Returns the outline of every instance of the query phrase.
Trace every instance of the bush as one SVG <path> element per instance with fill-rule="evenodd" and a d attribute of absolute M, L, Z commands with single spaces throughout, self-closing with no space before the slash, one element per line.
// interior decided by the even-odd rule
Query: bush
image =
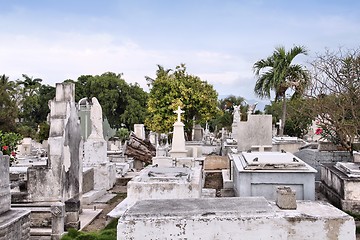
<path fill-rule="evenodd" d="M 67 234 L 66 234 L 60 239 L 63 240 L 116 240 L 117 238 L 117 230 L 116 232 L 118 219 L 114 219 L 102 230 L 98 232 L 85 232 L 79 231 L 75 229 L 69 229 Z"/>

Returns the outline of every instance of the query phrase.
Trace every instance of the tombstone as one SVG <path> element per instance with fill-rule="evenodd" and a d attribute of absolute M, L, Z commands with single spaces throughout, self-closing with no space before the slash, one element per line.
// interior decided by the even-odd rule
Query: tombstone
<path fill-rule="evenodd" d="M 203 137 L 203 130 L 200 124 L 196 124 L 194 127 L 194 136 L 193 141 L 202 141 Z"/>
<path fill-rule="evenodd" d="M 158 134 L 155 132 L 150 131 L 149 138 L 151 144 L 156 147 L 158 146 Z"/>
<path fill-rule="evenodd" d="M 107 190 L 113 187 L 115 183 L 116 174 L 115 165 L 110 163 L 107 157 L 107 144 L 103 136 L 103 127 L 102 108 L 100 104 L 94 96 L 92 99 L 92 105 L 90 113 L 91 125 L 91 133 L 90 135 L 84 144 L 84 166 L 94 168 L 94 190 Z"/>
<path fill-rule="evenodd" d="M 178 109 L 173 113 L 176 113 L 178 117 L 177 116 L 177 120 L 174 124 L 173 136 L 172 143 L 172 148 L 170 151 L 170 156 L 173 157 L 186 157 L 187 155 L 187 151 L 185 147 L 184 125 L 181 121 L 181 113 L 183 113 L 185 112 L 181 110 L 179 106 Z"/>
<path fill-rule="evenodd" d="M 30 211 L 23 209 L 11 209 L 11 195 L 10 191 L 9 170 L 9 156 L 3 156 L 2 152 L 0 151 L 0 207 L 0 240 L 15 240 L 19 239 L 24 240 L 30 239 Z"/>
<path fill-rule="evenodd" d="M 60 202 L 65 204 L 66 216 L 65 227 L 79 229 L 80 225 L 79 219 L 82 178 L 82 145 L 77 110 L 75 103 L 75 85 L 71 83 L 56 83 L 56 95 L 54 99 L 49 101 L 50 109 L 50 129 L 48 143 L 48 160 L 46 165 L 29 167 L 28 170 L 28 180 L 27 184 L 28 192 L 27 201 L 35 203 L 53 203 Z"/>
<path fill-rule="evenodd" d="M 143 140 L 145 139 L 145 133 L 144 124 L 134 124 L 134 132 L 135 136 Z"/>
<path fill-rule="evenodd" d="M 251 150 L 251 148 L 257 146 L 258 149 L 266 149 L 271 150 L 272 144 L 272 115 L 257 115 L 249 114 L 247 121 L 238 122 L 237 131 L 238 136 L 237 137 L 238 147 L 238 151 L 244 151 Z"/>
<path fill-rule="evenodd" d="M 29 155 L 31 154 L 32 146 L 32 139 L 30 138 L 23 138 L 22 143 L 21 141 L 21 145 L 19 145 L 19 154 L 23 156 L 25 155 Z"/>

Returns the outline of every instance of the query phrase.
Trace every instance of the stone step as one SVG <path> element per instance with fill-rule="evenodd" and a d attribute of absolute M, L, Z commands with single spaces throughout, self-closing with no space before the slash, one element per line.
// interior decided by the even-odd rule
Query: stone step
<path fill-rule="evenodd" d="M 52 229 L 50 228 L 31 228 L 30 231 L 30 240 L 50 240 L 51 238 Z"/>
<path fill-rule="evenodd" d="M 79 215 L 80 223 L 80 230 L 84 229 L 87 226 L 99 215 L 100 215 L 103 210 L 104 209 L 83 209 L 81 214 Z"/>
<path fill-rule="evenodd" d="M 234 189 L 230 188 L 225 188 L 227 189 L 221 189 L 220 192 L 220 196 L 223 197 L 235 197 L 235 194 Z"/>
<path fill-rule="evenodd" d="M 104 190 L 92 190 L 88 192 L 84 194 L 83 193 L 82 199 L 82 203 L 86 205 L 87 204 L 89 204 L 93 202 L 97 199 L 104 195 L 107 192 Z"/>
<path fill-rule="evenodd" d="M 95 200 L 94 199 L 93 203 L 107 203 L 117 195 L 115 194 L 106 193 Z"/>

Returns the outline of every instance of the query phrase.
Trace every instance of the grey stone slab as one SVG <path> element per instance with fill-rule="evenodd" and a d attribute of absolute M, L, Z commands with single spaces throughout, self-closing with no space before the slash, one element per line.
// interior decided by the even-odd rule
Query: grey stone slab
<path fill-rule="evenodd" d="M 116 196 L 116 194 L 112 194 L 106 193 L 108 194 L 105 194 L 95 200 L 94 203 L 107 203 Z"/>
<path fill-rule="evenodd" d="M 249 215 L 254 216 L 270 216 L 274 214 L 274 211 L 264 197 L 254 197 L 248 198 L 211 198 L 189 199 L 167 199 L 147 200 L 139 201 L 126 212 L 125 216 L 131 216 L 131 218 L 139 218 L 148 217 L 148 218 L 160 216 L 180 216 L 184 217 L 189 216 L 215 216 L 213 215 L 245 216 Z"/>

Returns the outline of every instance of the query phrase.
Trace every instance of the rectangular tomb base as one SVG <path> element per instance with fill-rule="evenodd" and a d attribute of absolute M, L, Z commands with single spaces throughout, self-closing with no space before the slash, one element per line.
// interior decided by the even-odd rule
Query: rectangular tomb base
<path fill-rule="evenodd" d="M 117 240 L 130 239 L 134 240 L 141 239 L 214 239 L 224 240 L 237 239 L 276 239 L 283 240 L 288 239 L 299 240 L 328 239 L 355 240 L 355 223 L 352 217 L 325 202 L 297 201 L 297 210 L 281 210 L 272 202 L 268 202 L 264 197 L 248 197 L 246 198 L 205 198 L 197 199 L 163 199 L 139 201 L 120 218 L 117 227 Z"/>
<path fill-rule="evenodd" d="M 30 211 L 28 210 L 19 209 L 15 210 L 10 210 L 0 215 L 0 240 L 26 240 L 30 239 Z"/>

